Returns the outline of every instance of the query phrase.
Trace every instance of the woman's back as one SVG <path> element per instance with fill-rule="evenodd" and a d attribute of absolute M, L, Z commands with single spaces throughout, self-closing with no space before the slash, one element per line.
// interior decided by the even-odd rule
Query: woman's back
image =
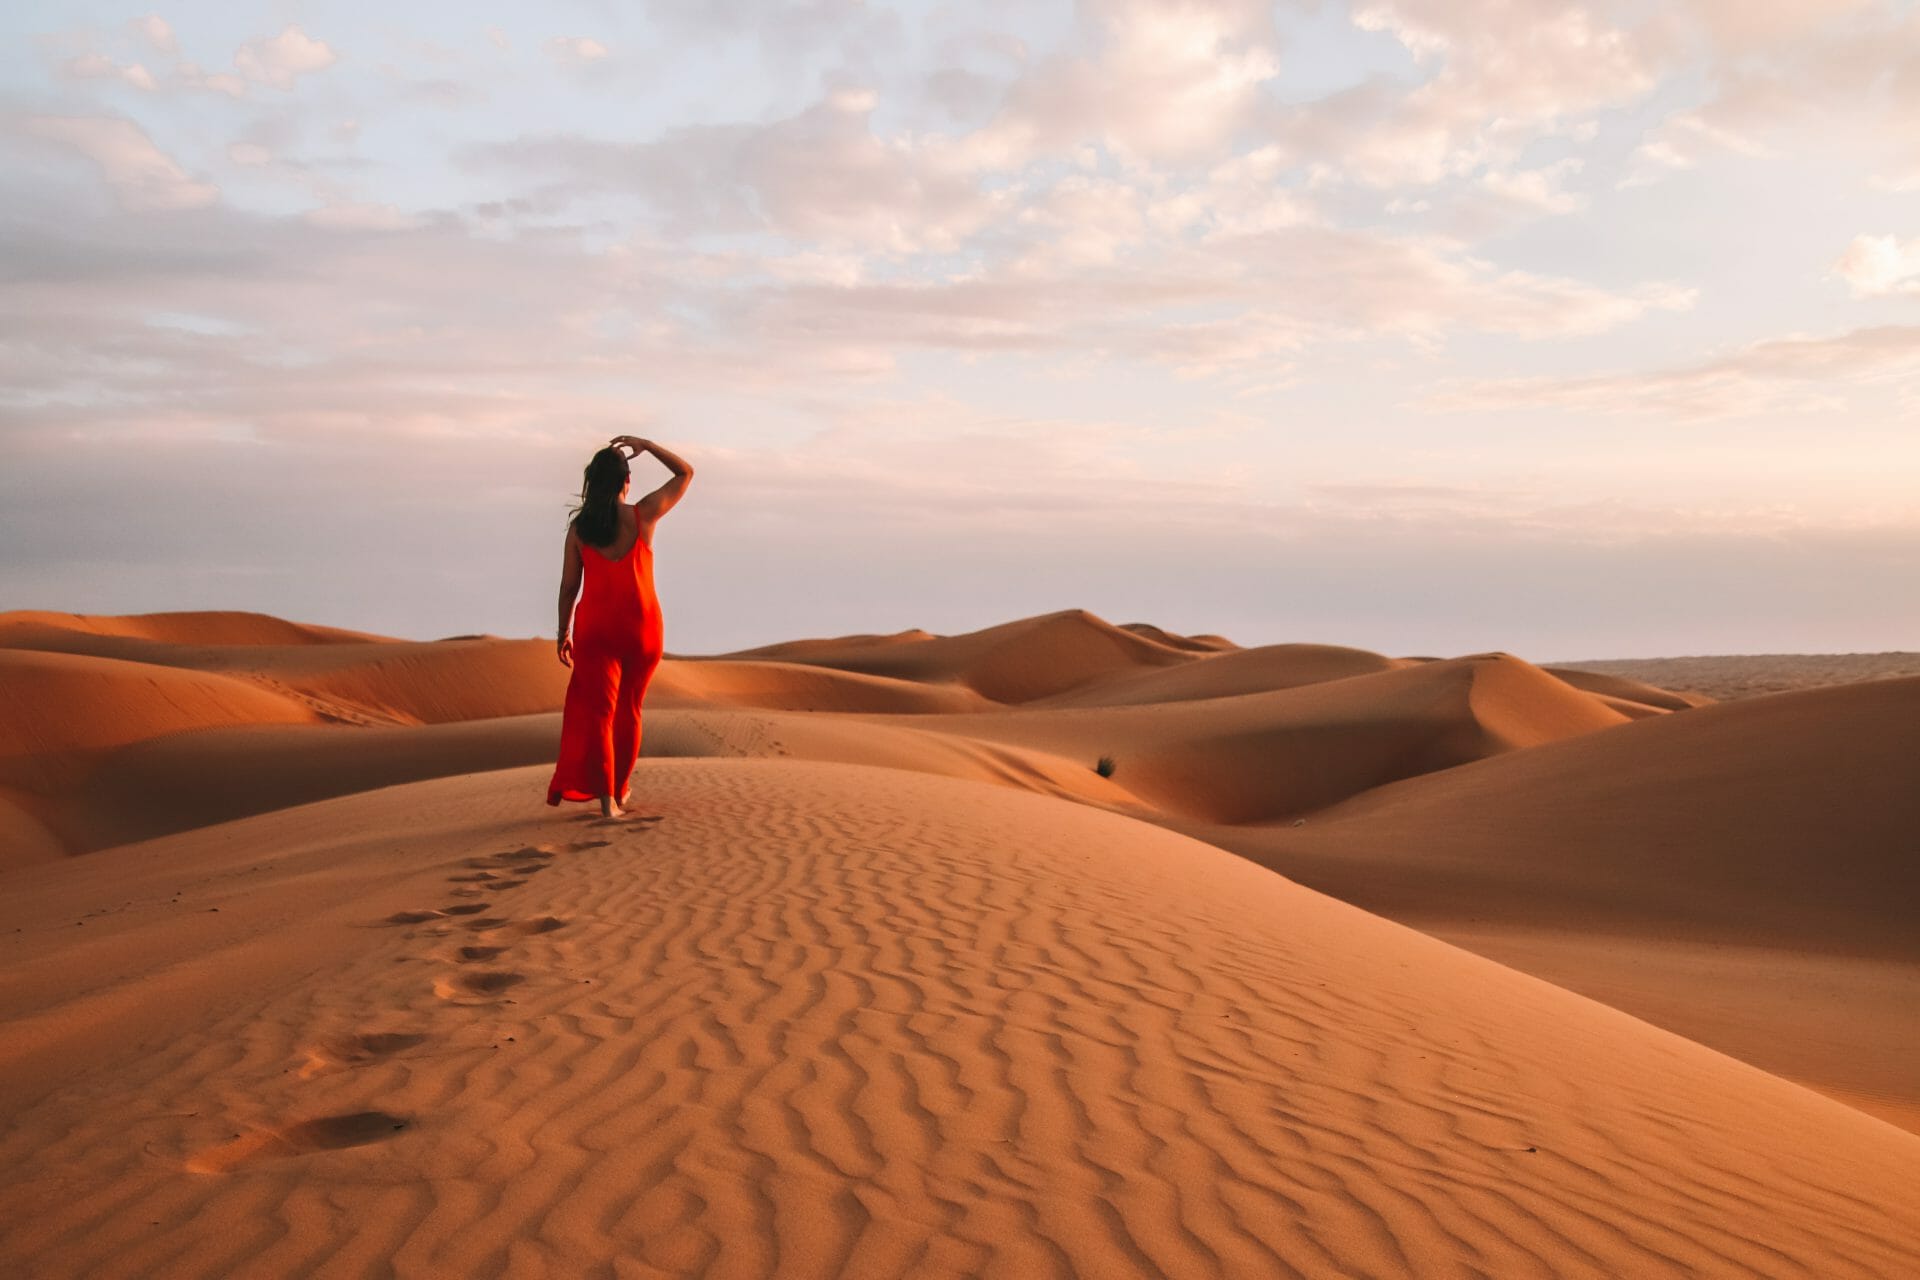
<path fill-rule="evenodd" d="M 636 632 L 660 633 L 659 609 L 653 583 L 652 546 L 644 539 L 636 510 L 622 504 L 614 538 L 606 547 L 594 547 L 576 534 L 583 571 L 582 587 L 574 618 L 575 633 Z"/>

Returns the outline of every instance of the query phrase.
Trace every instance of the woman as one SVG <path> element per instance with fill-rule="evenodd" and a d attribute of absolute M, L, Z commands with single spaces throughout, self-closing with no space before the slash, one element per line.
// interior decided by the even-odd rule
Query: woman
<path fill-rule="evenodd" d="M 603 817 L 620 818 L 630 797 L 629 780 L 641 747 L 641 701 L 663 651 L 662 622 L 653 584 L 651 541 L 656 523 L 685 494 L 694 469 L 676 454 L 649 440 L 622 435 L 594 455 L 586 469 L 581 501 L 569 521 L 559 599 L 558 657 L 572 672 L 565 698 L 559 759 L 549 788 L 548 802 L 598 800 Z M 625 501 L 630 482 L 630 459 L 650 452 L 674 473 L 665 483 L 630 507 Z"/>

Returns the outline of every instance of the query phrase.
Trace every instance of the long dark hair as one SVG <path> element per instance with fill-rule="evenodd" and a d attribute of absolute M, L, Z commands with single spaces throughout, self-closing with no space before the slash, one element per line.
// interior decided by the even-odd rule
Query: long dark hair
<path fill-rule="evenodd" d="M 611 446 L 597 451 L 585 469 L 579 505 L 572 509 L 570 524 L 581 540 L 595 547 L 602 547 L 614 542 L 619 529 L 618 508 L 621 493 L 630 477 L 629 460 L 619 449 Z"/>

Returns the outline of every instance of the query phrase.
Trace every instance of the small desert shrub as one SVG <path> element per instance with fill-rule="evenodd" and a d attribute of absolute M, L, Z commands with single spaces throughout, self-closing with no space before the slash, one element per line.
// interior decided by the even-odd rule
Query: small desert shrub
<path fill-rule="evenodd" d="M 1097 774 L 1105 779 L 1112 776 L 1115 770 L 1115 760 L 1111 755 L 1100 757 L 1095 767 Z"/>

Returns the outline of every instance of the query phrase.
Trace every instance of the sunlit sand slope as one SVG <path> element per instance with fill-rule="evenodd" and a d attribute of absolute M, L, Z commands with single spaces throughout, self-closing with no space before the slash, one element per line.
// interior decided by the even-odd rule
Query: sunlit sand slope
<path fill-rule="evenodd" d="M 44 611 L 0 611 L 0 646 L 42 648 L 76 652 L 100 652 L 91 646 L 127 642 L 198 646 L 248 646 L 351 643 L 381 640 L 370 634 L 289 621 L 264 614 L 227 611 L 189 611 L 117 616 L 85 615 Z M 124 656 L 109 651 L 106 656 Z"/>
<path fill-rule="evenodd" d="M 1586 925 L 1609 920 L 1655 932 L 1683 923 L 1723 941 L 1769 940 L 1852 954 L 1889 954 L 1920 961 L 1914 904 L 1920 901 L 1920 785 L 1920 678 L 1831 688 L 1706 707 L 1538 747 L 1384 787 L 1318 815 L 1306 828 L 1279 833 L 1279 866 L 1351 901 L 1383 909 L 1552 922 L 1559 917 Z"/>
<path fill-rule="evenodd" d="M 669 659 L 662 664 L 648 693 L 648 707 L 723 706 L 753 707 L 772 710 L 855 711 L 897 715 L 967 712 L 987 709 L 998 705 L 965 685 L 922 682 L 791 661 L 715 659 Z"/>
<path fill-rule="evenodd" d="M 1203 661 L 1170 668 L 1157 668 L 1055 696 L 1046 705 L 1071 706 L 1132 705 L 1218 698 L 1281 689 L 1391 670 L 1398 665 L 1394 660 L 1365 651 L 1326 645 L 1286 644 L 1216 654 Z"/>
<path fill-rule="evenodd" d="M 1920 1273 L 1920 1139 L 1607 1009 L 1309 892 L 1218 850 L 1078 805 L 890 770 L 774 762 L 645 762 L 639 783 L 663 821 L 612 829 L 538 814 L 539 768 L 357 796 L 20 873 L 0 908 L 5 967 L 0 1085 L 15 1103 L 0 1142 L 0 1264 L 31 1276 L 1354 1276 L 1896 1276 Z M 112 885 L 115 908 L 76 924 L 61 915 Z"/>
<path fill-rule="evenodd" d="M 1199 660 L 1199 653 L 1115 626 L 1079 609 L 1016 621 L 957 636 L 934 636 L 916 632 L 887 637 L 853 637 L 840 641 L 811 641 L 770 647 L 728 656 L 775 658 L 906 680 L 960 684 L 998 703 L 1023 703 L 1121 675 Z"/>
<path fill-rule="evenodd" d="M 1379 788 L 1290 827 L 1182 826 L 1316 887 L 1660 1023 L 1920 1132 L 1920 861 L 1915 855 L 1920 809 L 1913 762 L 1920 757 L 1920 679 L 1824 689 L 1706 707 L 1511 754 Z"/>
<path fill-rule="evenodd" d="M 1116 781 L 1169 815 L 1228 824 L 1267 822 L 1316 811 L 1391 781 L 1626 723 L 1627 716 L 1517 659 L 1501 655 L 1420 664 L 1263 692 L 1133 705 L 1022 708 L 985 715 L 928 719 L 925 728 L 1040 748 L 1094 766 L 1102 756 L 1114 758 Z M 1269 652 L 1249 649 L 1152 679 L 1201 679 L 1215 666 Z"/>
<path fill-rule="evenodd" d="M 558 710 L 567 679 L 550 642 L 477 636 L 427 642 L 392 640 L 250 614 L 163 614 L 122 617 L 13 613 L 0 615 L 0 651 L 56 652 L 195 671 L 241 680 L 303 704 L 328 722 L 352 725 L 441 723 Z"/>

